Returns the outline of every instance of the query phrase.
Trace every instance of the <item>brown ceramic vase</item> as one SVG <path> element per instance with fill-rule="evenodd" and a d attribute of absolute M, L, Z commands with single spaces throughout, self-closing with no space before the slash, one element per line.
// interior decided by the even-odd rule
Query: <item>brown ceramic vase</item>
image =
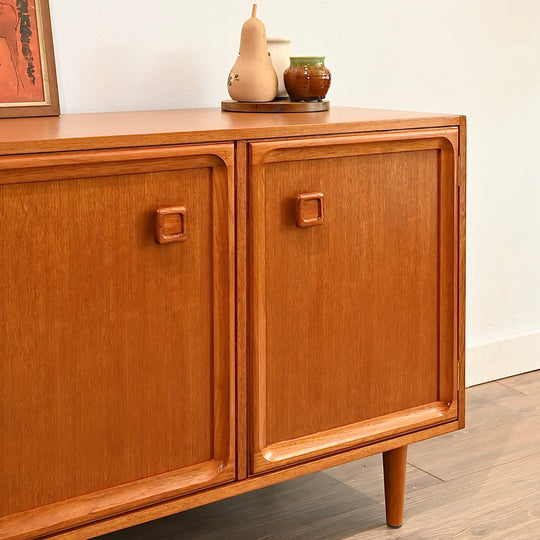
<path fill-rule="evenodd" d="M 327 93 L 330 86 L 331 78 L 330 72 L 324 64 L 325 57 L 290 57 L 290 67 L 284 72 L 284 81 L 286 89 L 291 101 L 319 101 L 323 100 Z"/>

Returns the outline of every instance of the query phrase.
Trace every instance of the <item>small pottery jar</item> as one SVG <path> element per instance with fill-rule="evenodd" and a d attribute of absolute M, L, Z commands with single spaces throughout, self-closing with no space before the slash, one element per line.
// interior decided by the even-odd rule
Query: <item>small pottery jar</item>
<path fill-rule="evenodd" d="M 285 71 L 284 76 L 285 86 L 291 101 L 322 101 L 326 95 L 330 86 L 331 78 L 330 71 L 325 67 L 324 63 L 325 57 L 290 57 L 290 67 Z"/>
<path fill-rule="evenodd" d="M 289 46 L 290 48 L 291 39 L 284 37 L 267 37 L 267 43 L 268 49 L 272 63 L 278 78 L 278 91 L 276 99 L 287 99 L 288 95 L 284 83 L 283 75 L 285 71 L 289 66 L 290 51 Z"/>

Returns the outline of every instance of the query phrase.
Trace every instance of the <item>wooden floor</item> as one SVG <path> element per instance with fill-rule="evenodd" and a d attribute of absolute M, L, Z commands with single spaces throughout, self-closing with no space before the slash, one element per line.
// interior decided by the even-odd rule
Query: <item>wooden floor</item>
<path fill-rule="evenodd" d="M 465 430 L 409 446 L 404 525 L 400 530 L 389 530 L 384 523 L 384 506 L 381 456 L 375 456 L 263 489 L 101 537 L 102 540 L 271 539 L 277 540 L 400 539 L 429 540 L 478 538 L 540 540 L 540 370 L 467 389 L 467 426 Z"/>

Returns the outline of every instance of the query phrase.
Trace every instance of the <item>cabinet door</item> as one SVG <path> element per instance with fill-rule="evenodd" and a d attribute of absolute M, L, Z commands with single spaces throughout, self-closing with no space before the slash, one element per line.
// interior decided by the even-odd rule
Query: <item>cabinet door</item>
<path fill-rule="evenodd" d="M 234 365 L 234 274 L 233 145 L 204 145 L 5 157 L 0 159 L 0 481 L 0 530 L 8 536 L 14 531 L 31 537 L 135 509 L 235 478 Z M 165 243 L 157 243 L 158 213 L 160 209 Z"/>
<path fill-rule="evenodd" d="M 458 129 L 444 129 L 254 143 L 250 145 L 248 220 L 248 291 L 249 395 L 252 424 L 250 435 L 250 465 L 252 474 L 333 453 L 457 418 L 457 241 L 458 231 L 457 192 Z"/>

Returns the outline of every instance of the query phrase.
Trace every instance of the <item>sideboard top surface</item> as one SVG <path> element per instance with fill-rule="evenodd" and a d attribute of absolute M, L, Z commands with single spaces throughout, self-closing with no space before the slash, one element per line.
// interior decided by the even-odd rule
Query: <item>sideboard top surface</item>
<path fill-rule="evenodd" d="M 103 113 L 68 114 L 55 117 L 8 119 L 0 119 L 0 155 L 23 153 L 47 152 L 212 142 L 279 137 L 287 137 L 388 130 L 439 127 L 461 124 L 462 116 L 441 114 L 340 107 L 334 107 L 328 112 L 283 114 L 223 112 L 216 108 Z"/>

